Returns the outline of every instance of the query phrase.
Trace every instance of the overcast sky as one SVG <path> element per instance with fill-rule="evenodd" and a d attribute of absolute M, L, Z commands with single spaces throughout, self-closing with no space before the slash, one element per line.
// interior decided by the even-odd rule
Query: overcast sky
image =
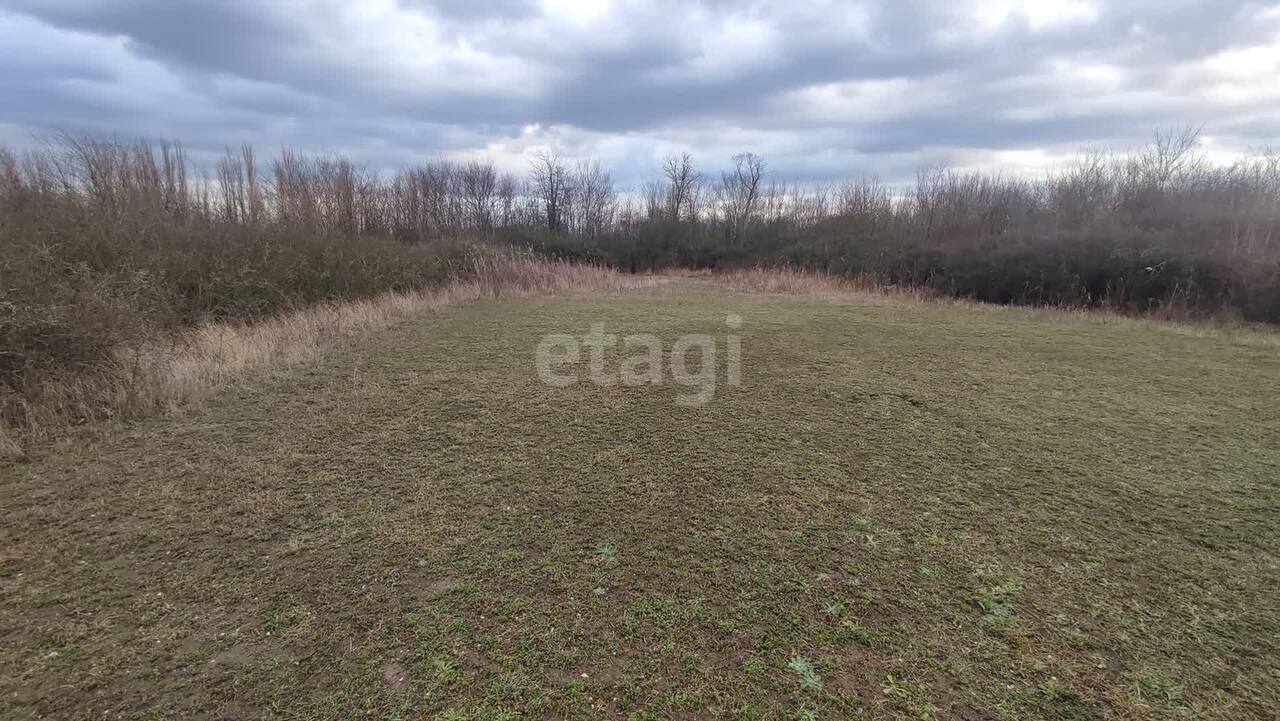
<path fill-rule="evenodd" d="M 1219 158 L 1280 140 L 1280 2 L 1141 0 L 1135 2 L 987 0 L 851 2 L 614 2 L 595 0 L 0 0 L 0 144 L 21 145 L 52 131 L 177 138 L 201 152 L 249 141 L 268 153 L 281 147 L 345 153 L 379 167 L 393 168 L 430 157 L 488 157 L 507 170 L 524 172 L 531 151 L 553 144 L 569 157 L 597 157 L 625 184 L 655 173 L 664 155 L 689 149 L 703 168 L 715 169 L 741 150 L 762 154 L 779 177 L 810 179 L 877 174 L 890 180 L 908 176 L 921 164 L 938 162 L 1026 171 L 1042 168 L 1083 147 L 1131 148 L 1159 126 L 1204 125 L 1204 150 Z"/>

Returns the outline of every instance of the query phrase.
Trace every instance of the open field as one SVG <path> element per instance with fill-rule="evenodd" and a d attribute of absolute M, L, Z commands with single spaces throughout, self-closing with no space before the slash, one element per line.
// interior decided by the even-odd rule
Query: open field
<path fill-rule="evenodd" d="M 247 373 L 288 366 L 314 356 L 339 343 L 386 328 L 402 318 L 424 314 L 483 297 L 521 297 L 533 294 L 633 289 L 667 283 L 670 279 L 657 276 L 623 275 L 599 266 L 577 265 L 519 254 L 473 256 L 467 274 L 445 282 L 369 296 L 306 305 L 248 322 L 234 320 L 209 322 L 168 333 L 151 333 L 146 337 L 104 347 L 103 357 L 62 374 L 21 384 L 22 392 L 14 393 L 0 387 L 0 462 L 22 457 L 27 446 L 67 435 L 68 430 L 102 418 L 130 418 L 149 415 L 204 398 Z"/>
<path fill-rule="evenodd" d="M 728 292 L 710 284 L 584 297 L 482 300 L 405 321 L 290 368 L 242 380 L 198 406 L 35 449 L 30 461 L 0 468 L 0 702 L 5 718 L 776 718 L 1271 718 L 1280 698 L 1280 351 L 1264 337 L 1179 331 L 1178 327 L 888 299 L 881 303 Z M 729 331 L 742 337 L 742 386 L 721 385 L 704 408 L 677 406 L 682 387 L 546 386 L 535 373 L 534 348 L 546 333 L 585 334 L 593 321 L 612 333 L 711 334 L 723 354 Z M 741 329 L 727 330 L 726 315 L 741 315 Z"/>

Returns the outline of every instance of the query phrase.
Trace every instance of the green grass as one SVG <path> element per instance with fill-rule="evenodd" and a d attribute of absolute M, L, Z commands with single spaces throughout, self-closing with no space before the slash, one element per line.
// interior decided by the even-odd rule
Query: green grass
<path fill-rule="evenodd" d="M 1280 389 L 1280 350 L 1139 324 L 1028 317 L 1026 313 L 932 305 L 885 307 L 695 290 L 622 296 L 481 302 L 415 320 L 303 366 L 245 382 L 199 407 L 36 450 L 34 461 L 0 470 L 3 540 L 0 561 L 0 698 L 5 717 L 402 718 L 482 719 L 529 718 L 1269 718 L 1280 703 Z M 585 333 L 593 320 L 618 333 L 708 333 L 724 341 L 726 313 L 742 315 L 743 386 L 722 388 L 704 409 L 676 406 L 677 387 L 549 387 L 537 381 L 532 352 L 543 333 Z"/>

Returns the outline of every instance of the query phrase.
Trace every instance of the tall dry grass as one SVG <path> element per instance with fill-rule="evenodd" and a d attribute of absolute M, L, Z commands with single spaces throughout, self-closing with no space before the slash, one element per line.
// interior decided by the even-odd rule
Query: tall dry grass
<path fill-rule="evenodd" d="M 482 295 L 494 297 L 512 296 L 585 290 L 622 290 L 655 284 L 660 280 L 651 276 L 623 275 L 605 266 L 588 264 L 579 264 L 544 258 L 529 254 L 496 255 L 481 256 L 474 261 L 474 279 L 472 283 Z"/>
<path fill-rule="evenodd" d="M 1231 314 L 1211 316 L 1164 307 L 1137 314 L 1127 310 L 1079 305 L 1017 305 L 993 303 L 967 298 L 958 298 L 924 287 L 894 286 L 868 275 L 848 276 L 830 272 L 785 266 L 757 266 L 715 273 L 714 280 L 718 286 L 737 292 L 808 296 L 823 300 L 904 307 L 914 307 L 924 304 L 942 305 L 1024 319 L 1060 322 L 1077 322 L 1153 330 L 1191 336 L 1221 339 L 1234 344 L 1280 348 L 1280 331 L 1267 324 L 1243 322 Z"/>
<path fill-rule="evenodd" d="M 736 291 L 760 293 L 855 296 L 865 299 L 881 299 L 892 296 L 920 299 L 936 297 L 940 294 L 922 288 L 904 287 L 887 284 L 870 275 L 848 275 L 826 271 L 784 266 L 755 266 L 716 273 L 714 277 L 720 286 Z"/>
<path fill-rule="evenodd" d="M 205 398 L 245 374 L 300 363 L 347 339 L 387 328 L 400 320 L 482 298 L 523 297 L 542 294 L 625 290 L 660 283 L 654 277 L 624 276 L 604 267 L 578 265 L 519 254 L 485 254 L 475 260 L 470 275 L 439 287 L 385 293 L 364 299 L 329 302 L 252 322 L 210 322 L 115 349 L 110 362 L 69 377 L 44 379 L 15 401 L 21 407 L 0 424 L 0 458 L 19 458 L 30 444 L 100 419 L 137 417 L 159 412 Z"/>

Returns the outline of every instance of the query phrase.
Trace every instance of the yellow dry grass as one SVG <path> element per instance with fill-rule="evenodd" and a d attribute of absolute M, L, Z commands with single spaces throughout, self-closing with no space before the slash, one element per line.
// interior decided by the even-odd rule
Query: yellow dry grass
<path fill-rule="evenodd" d="M 847 276 L 789 267 L 756 267 L 719 273 L 715 279 L 720 286 L 738 292 L 804 295 L 840 302 L 853 302 L 877 305 L 914 306 L 922 304 L 942 304 L 1025 319 L 1050 320 L 1148 329 L 1196 337 L 1212 337 L 1243 345 L 1280 347 L 1280 333 L 1270 326 L 1244 323 L 1230 317 L 1208 318 L 1185 315 L 1176 309 L 1139 315 L 1102 308 L 1049 306 L 1001 305 L 939 295 L 920 288 L 886 285 L 868 276 Z"/>
<path fill-rule="evenodd" d="M 891 295 L 909 295 L 913 297 L 925 297 L 922 292 L 915 290 L 906 290 L 882 284 L 862 276 L 850 276 L 784 266 L 774 267 L 763 266 L 730 271 L 716 275 L 716 280 L 723 286 L 736 291 L 763 293 L 853 296 L 878 299 Z"/>

